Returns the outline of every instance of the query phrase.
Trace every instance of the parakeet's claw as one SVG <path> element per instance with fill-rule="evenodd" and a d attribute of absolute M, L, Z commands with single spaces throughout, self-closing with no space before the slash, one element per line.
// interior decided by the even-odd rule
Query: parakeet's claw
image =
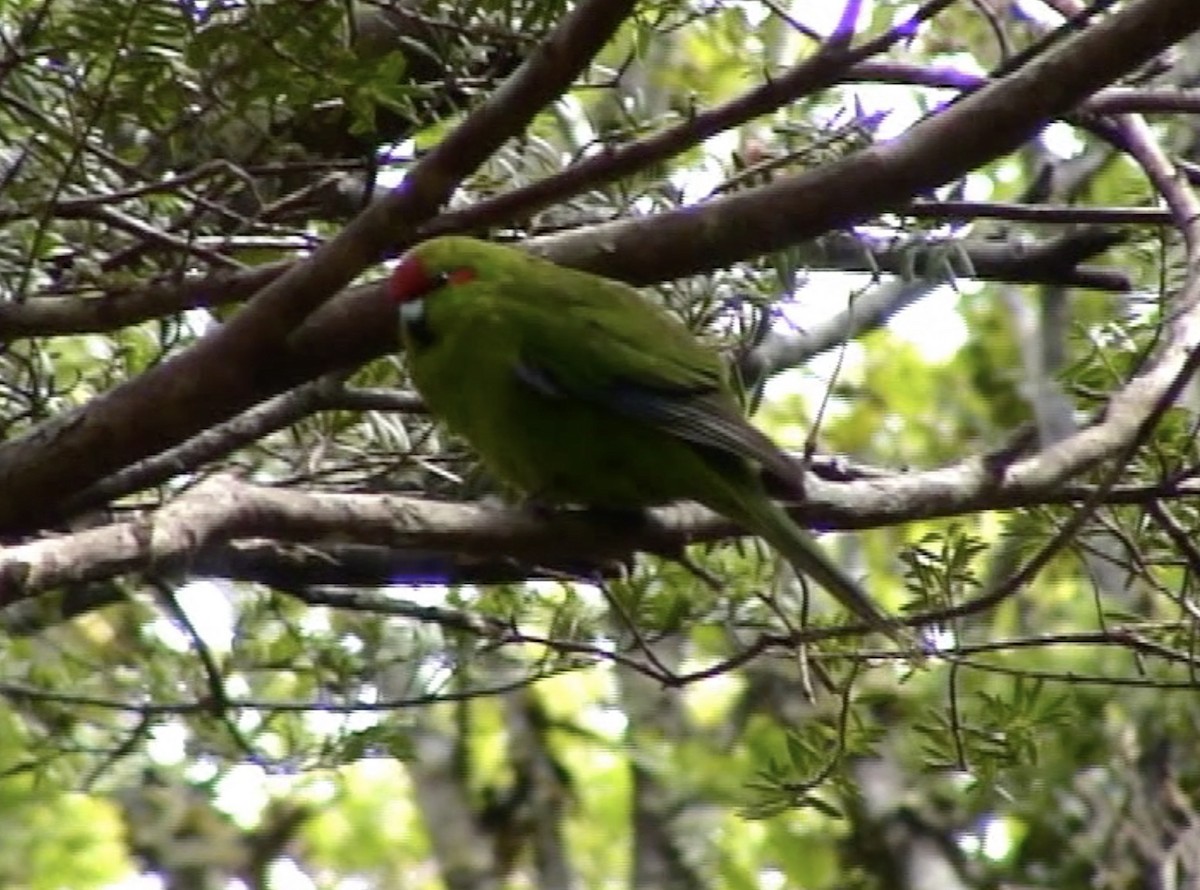
<path fill-rule="evenodd" d="M 649 520 L 649 515 L 646 509 L 634 507 L 625 508 L 620 507 L 591 506 L 586 508 L 586 514 L 589 519 L 607 527 L 628 531 L 635 530 L 646 525 Z"/>
<path fill-rule="evenodd" d="M 542 521 L 547 521 L 571 509 L 552 501 L 535 495 L 524 495 L 517 503 L 518 509 Z"/>

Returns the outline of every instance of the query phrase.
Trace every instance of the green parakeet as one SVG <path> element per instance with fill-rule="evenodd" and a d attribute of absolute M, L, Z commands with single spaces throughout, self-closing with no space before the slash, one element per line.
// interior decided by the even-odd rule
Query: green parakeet
<path fill-rule="evenodd" d="M 411 378 L 433 412 L 471 444 L 492 474 L 539 501 L 621 509 L 646 507 L 684 499 L 695 500 L 769 541 L 799 572 L 810 576 L 856 615 L 900 640 L 898 628 L 768 495 L 763 476 L 802 498 L 802 474 L 799 464 L 744 418 L 719 355 L 694 337 L 679 321 L 625 284 L 555 265 L 515 249 L 468 238 L 448 236 L 421 243 L 402 258 L 389 279 L 389 294 L 398 304 Z"/>

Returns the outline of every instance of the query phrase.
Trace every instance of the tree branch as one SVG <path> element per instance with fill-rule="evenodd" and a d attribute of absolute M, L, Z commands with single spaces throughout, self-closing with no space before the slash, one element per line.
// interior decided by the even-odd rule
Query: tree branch
<path fill-rule="evenodd" d="M 0 302 L 0 344 L 24 338 L 107 332 L 193 308 L 226 306 L 247 300 L 262 287 L 284 273 L 293 263 L 283 261 L 234 272 L 221 272 L 179 284 L 159 283 L 98 296 L 40 296 L 24 302 Z M 1074 254 L 1077 264 L 1122 240 L 1121 233 L 1110 232 L 1102 247 L 1098 228 L 1087 236 L 1076 230 L 1041 242 L 972 238 L 954 240 L 954 249 L 966 255 L 976 279 L 1023 284 L 1050 283 L 1101 290 L 1128 291 L 1131 286 L 1129 277 L 1122 269 L 1068 264 L 1067 253 Z M 1150 224 L 1166 222 L 1166 213 L 1148 208 L 1042 208 L 1034 206 L 939 202 L 914 204 L 895 213 L 933 219 L 993 218 L 1039 222 L 1112 222 Z M 901 274 L 910 264 L 914 243 L 902 239 L 880 240 L 836 231 L 798 246 L 798 261 L 811 268 L 867 272 L 885 271 Z M 318 319 L 334 301 L 357 300 L 360 312 L 369 313 L 376 301 L 380 311 L 391 311 L 378 297 L 379 282 L 347 288 L 314 315 Z M 1063 248 L 1086 237 L 1096 248 L 1079 254 Z M 374 336 L 376 354 L 395 347 Z M 377 325 L 363 325 L 362 335 L 378 334 Z M 652 230 L 655 217 L 645 217 L 638 222 Z M 321 373 L 314 367 L 301 372 L 301 376 Z M 392 319 L 375 319 L 389 329 Z"/>
<path fill-rule="evenodd" d="M 659 215 L 651 232 L 634 220 L 622 220 L 579 231 L 533 239 L 530 248 L 566 265 L 602 273 L 637 284 L 695 274 L 793 244 L 902 206 L 915 195 L 927 192 L 1013 150 L 1051 120 L 1061 116 L 1121 74 L 1133 70 L 1200 26 L 1200 7 L 1189 0 L 1140 0 L 1079 32 L 1045 54 L 922 121 L 893 141 L 877 144 L 817 170 L 796 174 L 707 203 Z"/>
<path fill-rule="evenodd" d="M 147 516 L 0 549 L 0 609 L 58 588 L 98 581 L 151 566 L 158 572 L 179 570 L 245 580 L 283 581 L 287 589 L 309 584 L 446 583 L 492 571 L 510 577 L 524 570 L 524 577 L 601 577 L 632 561 L 638 551 L 677 557 L 688 544 L 720 541 L 742 534 L 731 522 L 693 503 L 676 504 L 620 519 L 583 510 L 549 513 L 474 503 L 449 503 L 402 495 L 329 493 L 268 487 L 215 475 Z M 1026 477 L 1000 478 L 984 460 L 973 459 L 951 467 L 908 473 L 859 473 L 835 483 L 810 475 L 805 502 L 790 509 L 800 522 L 823 529 L 859 529 L 980 511 L 1075 503 L 1094 497 L 1097 489 L 1084 486 L 1036 489 L 1024 484 Z M 1104 503 L 1141 503 L 1198 496 L 1200 482 L 1115 488 L 1103 496 Z"/>

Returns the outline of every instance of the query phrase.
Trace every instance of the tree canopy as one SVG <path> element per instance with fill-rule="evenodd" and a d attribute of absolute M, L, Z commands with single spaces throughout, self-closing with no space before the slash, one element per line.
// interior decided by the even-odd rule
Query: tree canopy
<path fill-rule="evenodd" d="M 1200 5 L 1194 0 L 846 0 L 831 4 L 764 0 L 265 0 L 3 0 L 0 28 L 0 884 L 31 887 L 174 887 L 904 888 L 1189 886 L 1200 879 L 1197 430 L 1200 419 Z M 390 263 L 421 239 L 465 232 L 639 286 L 723 352 L 759 425 L 805 462 L 806 498 L 788 508 L 920 643 L 906 648 L 865 628 L 725 519 L 683 502 L 629 517 L 515 504 L 426 410 L 410 383 L 384 283 Z"/>

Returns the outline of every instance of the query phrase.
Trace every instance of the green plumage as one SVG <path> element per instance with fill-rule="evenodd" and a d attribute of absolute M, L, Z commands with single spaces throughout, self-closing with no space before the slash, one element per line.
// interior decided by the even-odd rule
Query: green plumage
<path fill-rule="evenodd" d="M 550 264 L 518 250 L 463 237 L 441 237 L 410 250 L 394 272 L 389 286 L 401 309 L 403 340 L 413 381 L 434 413 L 472 445 L 489 471 L 538 501 L 616 508 L 644 507 L 685 499 L 696 500 L 767 540 L 800 572 L 811 577 L 857 615 L 895 636 L 896 627 L 766 492 L 763 476 L 802 497 L 802 473 L 797 463 L 744 419 L 719 356 L 673 317 L 624 284 Z"/>

